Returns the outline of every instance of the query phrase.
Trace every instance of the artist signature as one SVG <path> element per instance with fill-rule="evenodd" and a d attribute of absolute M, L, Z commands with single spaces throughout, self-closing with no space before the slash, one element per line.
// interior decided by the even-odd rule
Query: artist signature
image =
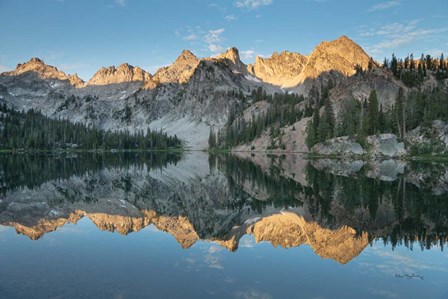
<path fill-rule="evenodd" d="M 420 275 L 418 275 L 414 273 L 412 274 L 395 274 L 395 277 L 398 278 L 415 279 L 417 279 L 424 280 L 424 277 Z"/>

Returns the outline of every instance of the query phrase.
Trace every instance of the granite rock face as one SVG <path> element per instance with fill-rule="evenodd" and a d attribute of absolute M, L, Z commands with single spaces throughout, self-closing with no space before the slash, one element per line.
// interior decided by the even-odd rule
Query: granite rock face
<path fill-rule="evenodd" d="M 14 77 L 22 75 L 26 75 L 28 73 L 32 73 L 36 74 L 40 79 L 47 80 L 51 80 L 68 81 L 72 85 L 78 87 L 84 86 L 85 82 L 75 74 L 73 75 L 68 75 L 63 72 L 58 70 L 56 67 L 48 65 L 42 60 L 38 58 L 31 58 L 27 63 L 18 64 L 15 70 L 8 72 L 3 73 L 2 76 Z"/>
<path fill-rule="evenodd" d="M 154 81 L 158 83 L 178 83 L 183 84 L 189 81 L 200 61 L 193 53 L 188 50 L 184 50 L 181 54 L 172 65 L 165 67 L 159 69 L 154 76 Z"/>
<path fill-rule="evenodd" d="M 396 135 L 392 134 L 381 134 L 377 136 L 375 135 L 367 137 L 367 142 L 371 148 L 371 153 L 373 156 L 388 157 L 401 157 L 407 154 L 405 147 L 403 142 L 398 142 Z"/>
<path fill-rule="evenodd" d="M 315 145 L 311 150 L 311 152 L 321 155 L 348 156 L 357 156 L 367 154 L 372 158 L 397 158 L 402 157 L 408 154 L 403 142 L 399 142 L 396 135 L 392 134 L 381 134 L 377 135 L 368 136 L 366 144 L 364 148 L 353 138 L 347 136 L 337 137 Z"/>
<path fill-rule="evenodd" d="M 279 86 L 287 86 L 298 79 L 307 62 L 307 57 L 298 53 L 284 51 L 279 54 L 275 51 L 270 58 L 264 58 L 257 56 L 254 65 L 248 65 L 248 71 L 264 82 L 267 82 Z"/>
<path fill-rule="evenodd" d="M 339 137 L 328 140 L 322 143 L 318 143 L 312 147 L 311 152 L 321 155 L 349 156 L 352 155 L 361 155 L 365 153 L 365 152 L 361 145 L 347 136 L 342 136 L 344 137 Z"/>
<path fill-rule="evenodd" d="M 107 68 L 103 67 L 95 73 L 95 75 L 88 81 L 87 85 L 101 85 L 116 84 L 130 82 L 143 82 L 151 80 L 151 75 L 139 67 L 135 67 L 125 63 L 115 68 L 115 66 L 111 66 Z"/>

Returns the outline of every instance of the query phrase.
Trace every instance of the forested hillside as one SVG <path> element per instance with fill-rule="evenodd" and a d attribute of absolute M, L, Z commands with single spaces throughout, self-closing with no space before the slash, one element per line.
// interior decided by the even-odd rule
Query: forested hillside
<path fill-rule="evenodd" d="M 366 97 L 357 98 L 348 96 L 336 100 L 333 94 L 344 88 L 330 78 L 320 85 L 314 85 L 306 97 L 290 93 L 268 95 L 260 88 L 245 98 L 243 102 L 252 104 L 262 102 L 264 109 L 241 110 L 230 114 L 229 121 L 222 131 L 216 132 L 210 131 L 210 147 L 231 148 L 240 145 L 249 144 L 262 136 L 270 139 L 268 149 L 284 150 L 286 146 L 282 139 L 288 126 L 294 130 L 298 129 L 294 125 L 304 117 L 310 117 L 306 131 L 306 144 L 310 150 L 314 145 L 336 137 L 348 136 L 362 145 L 368 136 L 391 132 L 403 141 L 407 133 L 416 128 L 429 128 L 435 120 L 439 120 L 443 122 L 448 121 L 448 87 L 445 82 L 448 77 L 448 67 L 443 55 L 439 58 L 422 55 L 418 61 L 411 56 L 399 60 L 393 54 L 391 59 L 385 59 L 382 66 L 371 59 L 366 69 L 359 66 L 355 66 L 355 74 L 347 79 L 354 86 L 363 84 L 369 86 L 370 92 Z M 396 87 L 395 97 L 391 100 L 381 99 L 381 86 L 386 82 Z M 253 145 L 250 149 L 256 149 Z"/>
<path fill-rule="evenodd" d="M 148 129 L 146 132 L 141 131 L 132 135 L 129 131 L 115 132 L 105 131 L 79 123 L 73 123 L 68 120 L 62 119 L 51 119 L 32 109 L 25 112 L 17 111 L 9 108 L 4 104 L 0 106 L 0 149 L 16 150 L 20 149 L 31 150 L 47 150 L 58 149 L 107 150 L 115 149 L 118 150 L 128 150 L 137 149 L 144 150 L 172 148 L 181 146 L 181 142 L 176 136 L 171 137 L 161 131 L 152 131 Z"/>

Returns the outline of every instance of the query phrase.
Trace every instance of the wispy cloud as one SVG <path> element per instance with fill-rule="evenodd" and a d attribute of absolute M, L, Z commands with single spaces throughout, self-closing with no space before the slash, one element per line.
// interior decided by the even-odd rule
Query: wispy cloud
<path fill-rule="evenodd" d="M 381 54 L 384 49 L 393 49 L 395 50 L 404 45 L 412 43 L 416 41 L 425 39 L 444 32 L 448 31 L 448 27 L 444 28 L 419 28 L 420 21 L 422 20 L 418 19 L 403 23 L 394 23 L 388 24 L 375 28 L 364 26 L 360 27 L 359 34 L 362 37 L 366 37 L 380 40 L 375 43 L 366 46 L 366 49 L 370 54 L 375 55 Z"/>
<path fill-rule="evenodd" d="M 256 54 L 254 50 L 242 50 L 244 51 L 240 51 L 241 58 L 244 59 L 253 59 Z"/>
<path fill-rule="evenodd" d="M 400 5 L 400 1 L 386 1 L 388 2 L 384 2 L 371 6 L 369 9 L 370 12 L 374 12 L 375 11 L 387 9 L 393 7 L 398 6 Z"/>
<path fill-rule="evenodd" d="M 225 29 L 224 28 L 220 28 L 215 30 L 209 30 L 206 35 L 205 33 L 204 39 L 204 43 L 205 43 L 208 50 L 213 53 L 216 54 L 223 51 L 225 47 L 221 46 L 224 41 L 224 37 L 223 39 L 222 35 L 225 31 Z"/>
<path fill-rule="evenodd" d="M 225 49 L 224 45 L 225 39 L 223 35 L 225 32 L 225 28 L 211 29 L 205 30 L 198 26 L 190 26 L 183 28 L 181 28 L 175 31 L 175 35 L 179 38 L 190 43 L 190 45 L 197 47 L 197 46 L 201 46 L 201 49 L 198 49 L 198 52 L 212 53 L 212 55 L 216 55 L 224 51 Z"/>
<path fill-rule="evenodd" d="M 369 270 L 375 269 L 381 273 L 393 276 L 398 273 L 410 273 L 408 274 L 415 273 L 419 274 L 423 271 L 433 271 L 447 273 L 448 271 L 447 269 L 437 263 L 421 260 L 417 258 L 409 256 L 406 256 L 397 252 L 384 250 L 383 248 L 372 247 L 368 254 L 371 254 L 376 257 L 376 263 L 366 263 L 358 264 L 363 268 L 369 268 Z"/>
<path fill-rule="evenodd" d="M 193 34 L 190 34 L 186 36 L 183 37 L 183 39 L 189 41 L 193 41 L 198 39 L 198 36 L 196 34 L 192 33 Z"/>
<path fill-rule="evenodd" d="M 114 4 L 117 6 L 124 7 L 127 5 L 127 0 L 114 0 Z"/>
<path fill-rule="evenodd" d="M 402 36 L 396 37 L 389 39 L 385 40 L 374 45 L 374 48 L 378 50 L 389 49 L 397 48 L 401 46 L 421 39 L 433 34 L 445 32 L 448 30 L 445 27 L 440 29 L 420 29 L 412 32 L 408 32 Z"/>
<path fill-rule="evenodd" d="M 245 236 L 245 237 L 241 239 L 239 243 L 239 247 L 244 248 L 251 248 L 256 246 L 256 244 L 255 239 L 251 236 L 252 237 Z"/>
<path fill-rule="evenodd" d="M 221 262 L 221 257 L 219 253 L 223 249 L 213 245 L 207 250 L 207 254 L 204 256 L 203 260 L 206 265 L 210 268 L 216 269 L 223 270 L 224 268 Z"/>
<path fill-rule="evenodd" d="M 238 18 L 234 15 L 227 15 L 226 17 L 225 15 L 225 20 L 229 22 L 232 22 L 236 20 Z"/>
<path fill-rule="evenodd" d="M 219 5 L 215 3 L 212 3 L 208 5 L 209 8 L 213 8 L 221 11 L 226 11 L 226 8 L 223 6 Z"/>
<path fill-rule="evenodd" d="M 237 0 L 235 3 L 236 7 L 240 8 L 251 9 L 257 9 L 258 7 L 271 5 L 273 1 L 271 0 Z"/>
<path fill-rule="evenodd" d="M 243 50 L 239 52 L 242 59 L 245 60 L 252 60 L 256 57 L 258 56 L 261 57 L 266 57 L 266 55 L 260 53 L 252 49 L 248 49 L 250 50 Z"/>
<path fill-rule="evenodd" d="M 250 289 L 240 290 L 235 293 L 235 298 L 246 299 L 256 299 L 254 298 L 263 299 L 269 299 L 273 298 L 271 294 L 262 292 L 252 288 L 248 288 Z"/>

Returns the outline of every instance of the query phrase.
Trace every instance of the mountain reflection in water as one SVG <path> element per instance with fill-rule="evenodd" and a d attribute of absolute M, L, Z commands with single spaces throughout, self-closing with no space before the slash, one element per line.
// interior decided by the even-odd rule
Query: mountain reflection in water
<path fill-rule="evenodd" d="M 232 251 L 237 251 L 241 237 L 252 234 L 256 242 L 267 241 L 273 245 L 288 248 L 308 244 L 318 256 L 345 264 L 357 257 L 368 245 L 379 240 L 394 247 L 398 245 L 428 249 L 435 245 L 443 247 L 447 240 L 448 216 L 448 165 L 389 160 L 374 162 L 331 160 L 327 159 L 307 160 L 298 155 L 211 155 L 201 152 L 183 154 L 151 153 L 103 154 L 84 154 L 53 156 L 0 155 L 0 225 L 16 228 L 17 232 L 35 240 L 70 223 L 75 223 L 85 216 L 101 230 L 116 231 L 124 235 L 139 231 L 152 224 L 159 230 L 170 233 L 183 248 L 189 248 L 199 240 L 212 241 Z"/>

